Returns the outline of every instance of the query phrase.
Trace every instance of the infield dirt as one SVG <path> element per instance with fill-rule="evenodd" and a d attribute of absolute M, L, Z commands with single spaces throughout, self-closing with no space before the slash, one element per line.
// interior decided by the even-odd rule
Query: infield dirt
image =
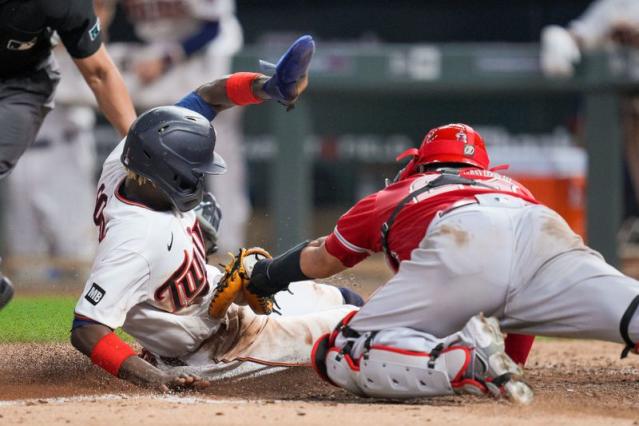
<path fill-rule="evenodd" d="M 386 402 L 358 398 L 320 381 L 310 369 L 298 368 L 258 378 L 220 383 L 200 393 L 160 395 L 138 389 L 106 375 L 66 344 L 13 344 L 0 346 L 2 361 L 0 372 L 0 424 L 86 424 L 91 426 L 128 424 L 143 425 L 209 424 L 230 425 L 258 424 L 263 425 L 341 424 L 392 425 L 430 424 L 553 425 L 563 424 L 600 425 L 608 424 L 639 425 L 639 359 L 618 360 L 620 345 L 598 342 L 554 340 L 537 342 L 526 371 L 527 379 L 536 392 L 536 402 L 530 407 L 519 407 L 506 402 L 477 397 L 459 396 L 402 402 Z"/>
<path fill-rule="evenodd" d="M 458 396 L 397 402 L 392 402 L 358 398 L 323 382 L 308 368 L 298 368 L 257 378 L 217 383 L 203 392 L 162 395 L 140 389 L 107 375 L 66 343 L 50 344 L 0 344 L 0 425 L 88 425 L 92 426 L 212 424 L 219 425 L 337 425 L 341 426 L 362 425 L 502 425 L 639 425 L 639 355 L 619 360 L 621 345 L 599 342 L 537 339 L 526 369 L 526 379 L 534 389 L 537 398 L 531 406 L 523 407 L 485 397 Z M 350 274 L 333 281 L 340 285 L 348 285 L 367 295 L 389 275 L 382 266 L 358 269 L 356 279 Z"/>

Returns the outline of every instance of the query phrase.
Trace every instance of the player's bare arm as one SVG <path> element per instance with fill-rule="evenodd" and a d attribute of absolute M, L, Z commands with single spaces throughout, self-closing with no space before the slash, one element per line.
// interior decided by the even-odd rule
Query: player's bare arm
<path fill-rule="evenodd" d="M 348 269 L 339 259 L 331 255 L 327 250 L 325 244 L 326 236 L 317 239 L 309 243 L 302 251 L 300 255 L 300 267 L 303 274 L 311 278 L 326 278 Z"/>
<path fill-rule="evenodd" d="M 73 59 L 76 65 L 94 94 L 100 108 L 110 122 L 122 136 L 126 135 L 131 123 L 135 120 L 136 114 L 129 95 L 121 75 L 117 68 L 112 61 L 104 45 L 102 45 L 94 54 L 88 57 L 80 59 Z"/>
<path fill-rule="evenodd" d="M 171 390 L 190 389 L 199 389 L 209 386 L 208 382 L 192 375 L 171 375 L 166 373 L 134 354 L 132 354 L 121 361 L 116 376 L 142 387 L 152 388 L 164 392 Z M 102 366 L 108 363 L 112 366 L 117 362 L 116 358 L 124 356 L 116 354 L 118 349 L 112 347 L 109 355 L 109 349 L 104 350 L 100 345 L 104 346 L 105 339 L 118 342 L 111 336 L 114 336 L 111 329 L 103 325 L 95 323 L 74 328 L 71 335 L 71 343 L 78 350 Z M 110 355 L 111 359 L 99 359 Z M 122 346 L 127 344 L 120 341 Z"/>

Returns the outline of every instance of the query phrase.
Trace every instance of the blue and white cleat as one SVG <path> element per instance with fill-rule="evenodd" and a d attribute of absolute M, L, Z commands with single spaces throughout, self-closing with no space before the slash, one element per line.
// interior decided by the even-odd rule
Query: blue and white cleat
<path fill-rule="evenodd" d="M 292 109 L 300 94 L 304 91 L 308 84 L 308 72 L 311 60 L 315 51 L 315 44 L 313 38 L 309 35 L 305 35 L 295 41 L 278 61 L 276 65 L 265 61 L 260 60 L 260 66 L 263 71 L 268 73 L 273 72 L 272 76 L 264 85 L 263 89 L 269 96 Z"/>

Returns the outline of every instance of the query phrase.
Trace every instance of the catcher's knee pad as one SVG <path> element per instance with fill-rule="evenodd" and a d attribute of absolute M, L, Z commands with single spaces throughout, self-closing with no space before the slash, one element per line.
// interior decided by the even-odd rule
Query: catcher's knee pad
<path fill-rule="evenodd" d="M 436 356 L 425 352 L 414 352 L 392 347 L 372 346 L 359 360 L 353 360 L 350 355 L 341 353 L 339 348 L 329 348 L 326 358 L 326 373 L 331 382 L 358 395 L 389 398 L 409 398 L 448 395 L 455 393 L 456 382 L 460 382 L 469 365 L 472 355 L 470 348 L 461 346 L 449 347 Z"/>

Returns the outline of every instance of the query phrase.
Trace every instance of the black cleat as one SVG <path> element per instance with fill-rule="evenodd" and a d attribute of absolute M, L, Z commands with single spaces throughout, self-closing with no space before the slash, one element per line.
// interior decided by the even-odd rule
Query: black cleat
<path fill-rule="evenodd" d="M 366 301 L 362 298 L 359 294 L 352 290 L 344 287 L 337 287 L 342 294 L 344 300 L 344 304 L 351 305 L 358 307 L 362 307 Z"/>

